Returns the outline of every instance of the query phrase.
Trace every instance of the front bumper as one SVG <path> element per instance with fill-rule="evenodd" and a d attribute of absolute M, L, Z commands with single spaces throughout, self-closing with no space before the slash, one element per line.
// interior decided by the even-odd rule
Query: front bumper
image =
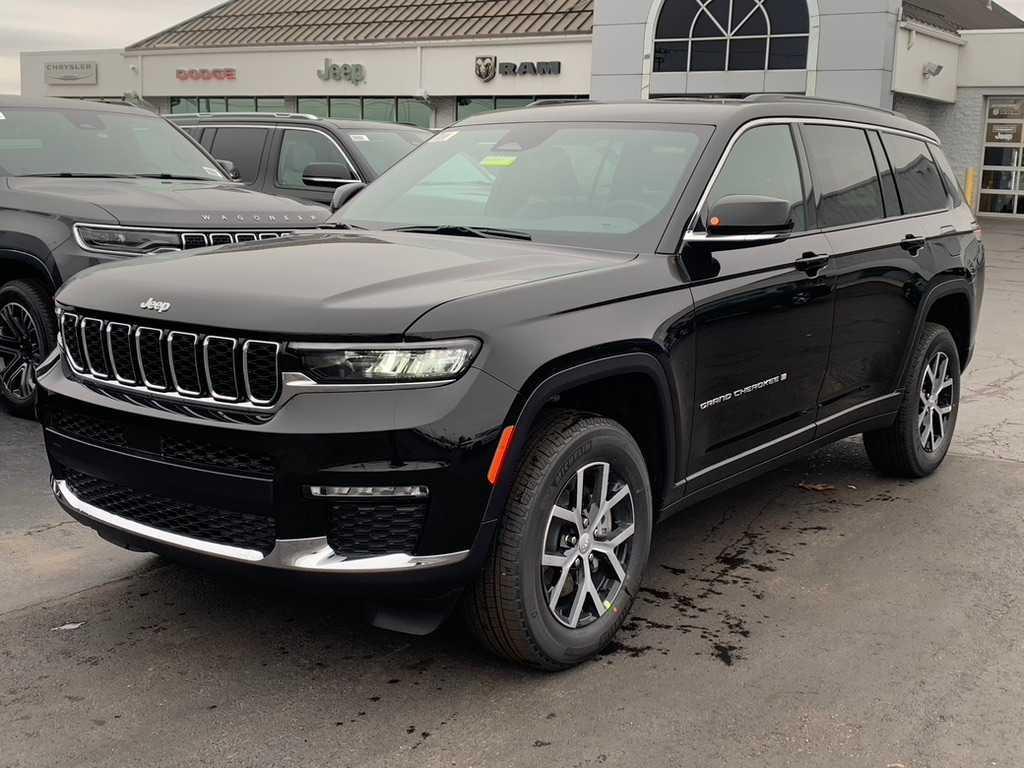
<path fill-rule="evenodd" d="M 293 397 L 266 423 L 254 425 L 213 422 L 124 401 L 80 380 L 59 363 L 39 375 L 39 408 L 57 501 L 73 517 L 124 548 L 176 555 L 255 573 L 305 575 L 352 593 L 421 596 L 442 595 L 467 583 L 483 563 L 495 527 L 486 512 L 492 491 L 485 477 L 503 419 L 515 392 L 475 369 L 453 385 L 420 390 L 310 394 Z M 427 486 L 431 492 L 424 508 L 397 521 L 403 546 L 390 547 L 387 500 L 368 502 L 312 498 L 308 486 L 411 486 Z M 345 535 L 344 521 L 371 519 L 373 535 Z M 265 527 L 258 536 L 244 530 L 253 519 Z M 340 543 L 356 540 L 359 551 L 349 551 Z M 384 430 L 367 428 L 373 418 Z"/>

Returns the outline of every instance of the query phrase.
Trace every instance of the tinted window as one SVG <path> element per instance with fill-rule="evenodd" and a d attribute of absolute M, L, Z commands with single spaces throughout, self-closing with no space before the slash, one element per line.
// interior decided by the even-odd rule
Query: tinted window
<path fill-rule="evenodd" d="M 277 182 L 279 186 L 301 188 L 305 186 L 302 178 L 305 168 L 312 163 L 334 163 L 347 164 L 345 159 L 331 140 L 320 131 L 286 130 L 283 135 L 277 171 Z"/>
<path fill-rule="evenodd" d="M 866 133 L 861 129 L 815 125 L 808 125 L 802 128 L 818 199 L 818 223 L 823 228 L 851 225 L 880 219 L 884 216 L 881 188 Z"/>
<path fill-rule="evenodd" d="M 267 129 L 257 128 L 218 128 L 210 151 L 217 160 L 228 160 L 233 162 L 243 181 L 247 183 L 253 182 L 258 177 L 260 161 L 267 133 Z"/>
<path fill-rule="evenodd" d="M 708 199 L 709 209 L 723 197 L 734 195 L 749 195 L 773 197 L 787 200 L 791 203 L 794 223 L 797 231 L 806 230 L 806 216 L 803 192 L 798 162 L 790 128 L 786 125 L 772 125 L 752 129 L 743 134 L 733 147 Z"/>
<path fill-rule="evenodd" d="M 947 192 L 952 201 L 954 206 L 958 206 L 964 201 L 964 197 L 962 189 L 953 170 L 943 152 L 939 147 L 931 146 L 929 148 L 942 176 L 943 181 Z"/>
<path fill-rule="evenodd" d="M 901 215 L 902 211 L 891 166 L 885 152 L 878 134 L 872 130 L 868 135 L 880 178 L 885 208 L 885 216 L 890 217 L 897 217 Z"/>
<path fill-rule="evenodd" d="M 413 130 L 406 131 L 396 130 L 386 131 L 378 130 L 350 131 L 348 137 L 352 148 L 373 170 L 377 176 L 381 174 L 430 137 L 430 133 Z"/>
<path fill-rule="evenodd" d="M 938 170 L 925 142 L 891 134 L 883 134 L 882 139 L 891 163 L 895 171 L 897 184 L 905 214 L 912 214 L 945 209 L 950 204 Z"/>

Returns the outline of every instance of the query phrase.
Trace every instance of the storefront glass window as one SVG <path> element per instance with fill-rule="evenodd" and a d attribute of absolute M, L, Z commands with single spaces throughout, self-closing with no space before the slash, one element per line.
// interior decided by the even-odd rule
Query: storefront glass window
<path fill-rule="evenodd" d="M 426 129 L 431 127 L 432 116 L 433 111 L 429 104 L 420 99 L 408 98 L 399 98 L 397 105 L 397 122 L 412 125 Z"/>
<path fill-rule="evenodd" d="M 987 118 L 979 210 L 984 213 L 1007 215 L 1024 215 L 1024 96 L 1018 97 L 994 97 L 989 99 L 987 107 Z"/>
<path fill-rule="evenodd" d="M 665 0 L 655 32 L 654 72 L 719 71 L 750 71 L 806 68 L 809 39 L 809 12 L 804 0 Z"/>
<path fill-rule="evenodd" d="M 260 112 L 286 112 L 285 98 L 271 98 L 261 97 L 257 99 L 257 105 L 256 110 Z"/>
<path fill-rule="evenodd" d="M 227 112 L 256 112 L 256 102 L 255 98 L 236 97 L 227 99 Z"/>
<path fill-rule="evenodd" d="M 363 116 L 362 113 L 362 100 L 358 98 L 331 98 L 330 103 L 330 117 L 337 119 L 350 120 L 361 120 Z"/>
<path fill-rule="evenodd" d="M 226 98 L 209 98 L 203 97 L 198 100 L 198 111 L 205 113 L 222 113 L 227 111 Z"/>
<path fill-rule="evenodd" d="M 397 122 L 397 116 L 396 99 L 392 98 L 365 98 L 363 101 L 363 119 L 367 120 L 383 122 Z"/>
<path fill-rule="evenodd" d="M 170 114 L 189 114 L 199 112 L 198 103 L 198 99 L 186 97 L 172 97 L 170 100 Z"/>
<path fill-rule="evenodd" d="M 299 113 L 306 114 L 310 114 L 319 117 L 329 117 L 329 102 L 327 98 L 308 97 L 310 98 L 299 98 L 297 101 L 297 108 Z"/>
<path fill-rule="evenodd" d="M 496 109 L 501 110 L 516 109 L 526 107 L 535 100 L 531 98 L 504 97 L 496 97 Z"/>
<path fill-rule="evenodd" d="M 458 121 L 480 114 L 490 112 L 495 110 L 495 99 L 491 97 L 474 98 L 470 97 L 459 97 L 457 101 L 457 113 L 456 117 Z"/>

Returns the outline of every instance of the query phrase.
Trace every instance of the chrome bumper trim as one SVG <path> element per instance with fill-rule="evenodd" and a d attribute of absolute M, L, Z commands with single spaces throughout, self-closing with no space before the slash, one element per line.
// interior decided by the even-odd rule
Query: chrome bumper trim
<path fill-rule="evenodd" d="M 54 479 L 52 483 L 53 493 L 60 504 L 66 508 L 100 523 L 127 533 L 189 551 L 231 561 L 284 570 L 318 573 L 341 573 L 364 574 L 398 572 L 452 565 L 465 560 L 469 554 L 468 550 L 452 553 L 419 556 L 400 553 L 353 559 L 335 553 L 328 544 L 326 537 L 278 540 L 273 550 L 266 555 L 259 551 L 208 542 L 157 529 L 108 512 L 78 498 L 65 481 Z"/>

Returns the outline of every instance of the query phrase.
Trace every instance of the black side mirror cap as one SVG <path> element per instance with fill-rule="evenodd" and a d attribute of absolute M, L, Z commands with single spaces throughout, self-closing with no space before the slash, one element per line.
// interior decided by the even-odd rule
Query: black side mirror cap
<path fill-rule="evenodd" d="M 334 187 L 345 184 L 350 184 L 359 180 L 349 166 L 343 163 L 323 162 L 310 164 L 303 169 L 302 180 L 306 186 L 328 187 Z"/>
<path fill-rule="evenodd" d="M 707 232 L 712 236 L 775 234 L 784 233 L 793 229 L 792 204 L 788 201 L 776 198 L 763 196 L 734 195 L 721 198 L 710 210 L 707 223 Z"/>
<path fill-rule="evenodd" d="M 237 181 L 241 179 L 241 175 L 232 161 L 218 159 L 217 162 L 229 179 Z"/>
<path fill-rule="evenodd" d="M 338 187 L 335 191 L 331 202 L 330 209 L 332 213 L 336 212 L 366 187 L 366 184 L 359 182 L 351 183 Z"/>

